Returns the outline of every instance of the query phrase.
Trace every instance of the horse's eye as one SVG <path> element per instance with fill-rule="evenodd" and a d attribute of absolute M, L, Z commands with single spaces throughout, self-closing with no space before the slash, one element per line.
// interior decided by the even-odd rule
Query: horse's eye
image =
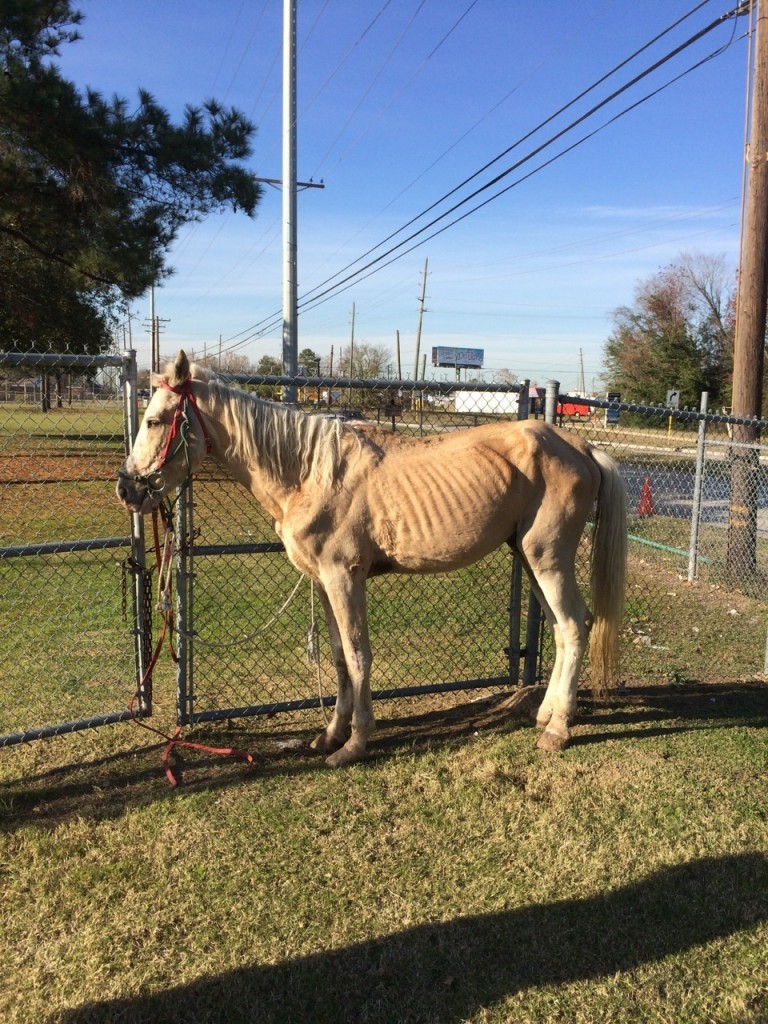
<path fill-rule="evenodd" d="M 151 429 L 156 428 L 160 426 L 160 421 L 156 419 L 150 419 L 146 421 L 147 428 Z"/>

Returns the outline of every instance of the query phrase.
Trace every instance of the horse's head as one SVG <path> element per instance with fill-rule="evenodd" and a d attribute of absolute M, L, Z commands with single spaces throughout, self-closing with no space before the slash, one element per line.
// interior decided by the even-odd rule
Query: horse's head
<path fill-rule="evenodd" d="M 182 483 L 200 464 L 210 446 L 208 434 L 193 392 L 189 361 L 185 353 L 180 351 L 175 361 L 158 381 L 159 385 L 148 405 L 130 454 L 119 471 L 116 490 L 118 498 L 129 511 L 144 514 L 157 507 L 164 496 Z"/>

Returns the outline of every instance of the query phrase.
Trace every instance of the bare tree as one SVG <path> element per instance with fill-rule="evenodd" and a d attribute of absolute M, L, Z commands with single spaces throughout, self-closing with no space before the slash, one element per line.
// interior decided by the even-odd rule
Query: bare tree
<path fill-rule="evenodd" d="M 713 402 L 725 402 L 729 398 L 733 347 L 734 309 L 734 274 L 723 257 L 700 254 L 683 254 L 676 261 L 637 285 L 634 304 L 618 308 L 614 314 L 614 328 L 605 345 L 606 382 L 610 389 L 620 391 L 628 400 L 653 402 L 662 400 L 668 388 L 679 389 L 685 404 L 697 405 L 701 391 L 708 390 Z"/>
<path fill-rule="evenodd" d="M 386 376 L 388 367 L 391 366 L 392 358 L 391 352 L 387 346 L 363 342 L 355 342 L 352 353 L 352 365 L 350 365 L 350 345 L 342 348 L 335 364 L 335 372 L 339 375 L 347 375 L 360 378 L 378 378 Z"/>

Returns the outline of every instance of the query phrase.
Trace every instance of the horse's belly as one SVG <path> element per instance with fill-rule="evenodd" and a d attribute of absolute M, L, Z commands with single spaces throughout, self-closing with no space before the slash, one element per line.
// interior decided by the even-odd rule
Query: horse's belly
<path fill-rule="evenodd" d="M 506 460 L 483 449 L 473 449 L 470 457 L 439 462 L 421 459 L 399 464 L 400 472 L 391 472 L 373 483 L 374 490 L 369 504 L 381 549 L 396 570 L 404 572 L 432 572 L 447 571 L 473 563 L 497 548 L 513 535 L 521 501 L 516 471 Z"/>
<path fill-rule="evenodd" d="M 399 528 L 389 533 L 395 543 L 386 546 L 385 551 L 394 571 L 420 573 L 449 571 L 469 565 L 484 557 L 504 543 L 511 536 L 512 530 L 503 520 L 507 517 L 496 516 L 491 519 L 479 518 L 454 517 L 440 521 L 429 520 L 419 523 L 399 524 Z"/>

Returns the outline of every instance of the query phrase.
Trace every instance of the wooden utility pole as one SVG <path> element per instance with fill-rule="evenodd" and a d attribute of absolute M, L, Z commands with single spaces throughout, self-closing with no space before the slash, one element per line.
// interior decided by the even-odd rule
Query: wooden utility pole
<path fill-rule="evenodd" d="M 420 300 L 419 315 L 417 328 L 416 343 L 414 366 L 414 380 L 418 379 L 419 365 L 420 347 L 423 318 L 425 310 L 425 297 L 428 266 L 428 260 L 425 258 L 422 286 Z"/>
<path fill-rule="evenodd" d="M 754 70 L 751 97 L 750 139 L 747 149 L 748 179 L 738 286 L 733 375 L 733 415 L 740 417 L 761 417 L 768 280 L 768 87 L 768 0 L 756 0 L 756 28 Z M 753 445 L 758 441 L 758 430 L 750 426 L 734 426 L 733 460 L 728 542 L 728 573 L 733 580 L 756 572 L 757 480 L 759 465 L 757 448 L 743 447 Z"/>
<path fill-rule="evenodd" d="M 353 377 L 353 359 L 354 353 L 355 331 L 356 307 L 354 301 L 352 305 L 351 322 L 350 347 L 349 360 L 349 376 Z"/>
<path fill-rule="evenodd" d="M 349 377 L 353 378 L 353 362 L 354 352 L 355 330 L 355 304 L 353 301 L 352 308 L 352 316 L 350 342 L 349 365 Z M 350 385 L 348 401 L 348 404 L 351 408 L 353 399 L 352 390 Z"/>
<path fill-rule="evenodd" d="M 156 346 L 157 344 L 156 333 L 155 310 L 155 294 L 154 283 L 150 288 L 150 342 L 151 346 L 150 365 L 151 373 L 159 373 L 159 360 Z"/>

